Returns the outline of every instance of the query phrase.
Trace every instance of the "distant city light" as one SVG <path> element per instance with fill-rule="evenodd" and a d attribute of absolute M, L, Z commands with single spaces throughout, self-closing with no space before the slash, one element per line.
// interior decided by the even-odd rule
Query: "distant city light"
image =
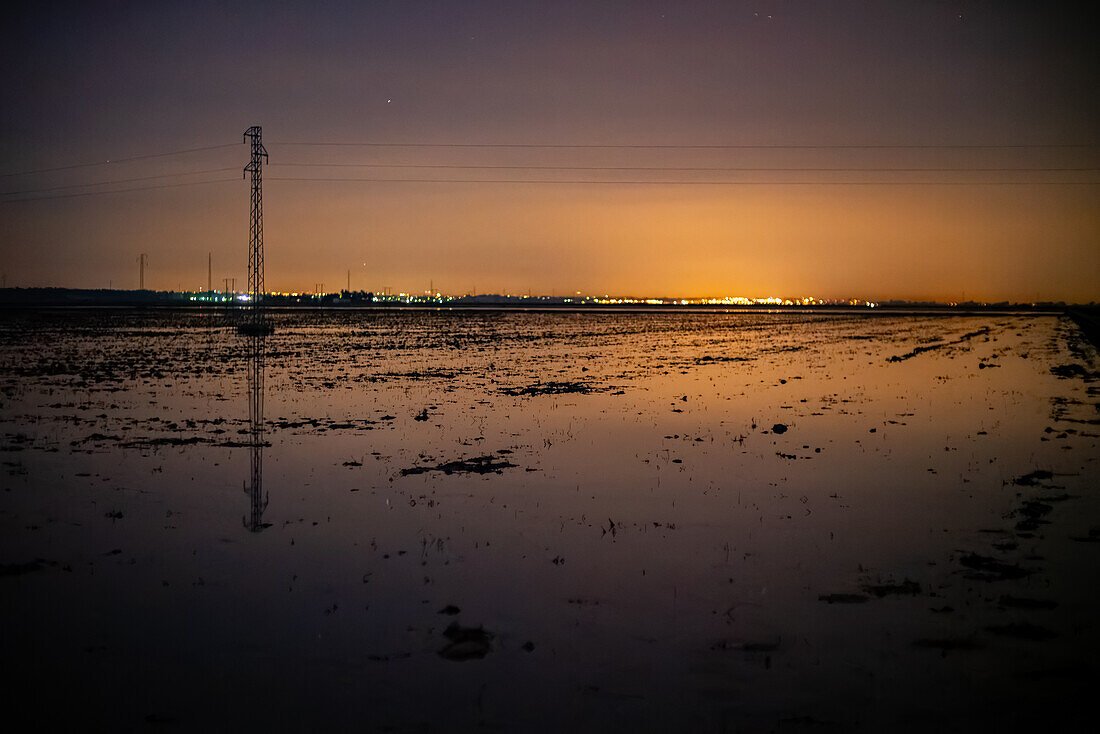
<path fill-rule="evenodd" d="M 622 297 L 609 295 L 597 296 L 578 295 L 569 297 L 537 295 L 483 294 L 446 295 L 439 291 L 429 292 L 419 295 L 403 292 L 392 294 L 361 291 L 319 292 L 286 291 L 265 293 L 264 297 L 270 301 L 329 304 L 338 306 L 372 304 L 441 305 L 460 305 L 527 304 L 537 306 L 564 305 L 605 306 L 698 307 L 840 307 L 877 308 L 879 303 L 859 298 L 823 298 L 808 296 L 789 298 L 774 296 L 763 297 L 735 296 L 691 298 Z M 225 303 L 229 302 L 248 303 L 251 299 L 249 294 L 213 291 L 182 294 L 192 302 Z M 954 301 L 944 305 L 959 306 Z"/>

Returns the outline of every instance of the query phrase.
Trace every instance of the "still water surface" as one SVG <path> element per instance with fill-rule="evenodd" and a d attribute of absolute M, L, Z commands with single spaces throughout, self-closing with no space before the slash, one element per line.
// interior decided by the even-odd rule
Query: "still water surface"
<path fill-rule="evenodd" d="M 1096 679 L 1100 520 L 1096 354 L 1069 321 L 1053 316 L 367 312 L 276 315 L 276 334 L 257 342 L 224 327 L 220 314 L 93 312 L 0 314 L 0 547 L 3 642 L 17 714 L 43 722 L 58 718 L 112 730 L 174 725 L 189 729 L 407 729 L 801 731 L 868 729 L 959 730 L 1077 721 Z"/>

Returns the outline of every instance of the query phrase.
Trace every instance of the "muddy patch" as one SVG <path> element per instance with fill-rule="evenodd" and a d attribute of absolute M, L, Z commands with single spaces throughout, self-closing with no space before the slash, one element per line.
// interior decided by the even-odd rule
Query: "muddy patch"
<path fill-rule="evenodd" d="M 576 394 L 590 394 L 604 391 L 608 388 L 598 387 L 588 382 L 576 381 L 551 381 L 549 382 L 539 382 L 521 387 L 506 387 L 500 388 L 500 393 L 511 396 L 530 396 Z"/>
<path fill-rule="evenodd" d="M 490 454 L 471 458 L 454 460 L 430 466 L 416 466 L 400 470 L 401 476 L 416 475 L 431 472 L 441 472 L 448 475 L 465 473 L 474 474 L 502 473 L 504 469 L 517 467 L 517 465 L 504 458 L 496 456 Z"/>

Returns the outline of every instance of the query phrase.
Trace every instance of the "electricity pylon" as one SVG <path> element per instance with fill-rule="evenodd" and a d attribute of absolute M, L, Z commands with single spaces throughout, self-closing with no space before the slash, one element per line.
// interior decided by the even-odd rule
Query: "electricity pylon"
<path fill-rule="evenodd" d="M 249 304 L 246 318 L 239 326 L 240 331 L 250 334 L 269 334 L 274 330 L 266 321 L 262 302 L 264 291 L 263 218 L 262 195 L 262 164 L 268 161 L 268 154 L 262 143 L 262 127 L 253 125 L 244 134 L 244 141 L 250 143 L 251 151 L 250 163 L 243 169 L 243 175 L 251 174 L 251 208 L 249 266 Z"/>

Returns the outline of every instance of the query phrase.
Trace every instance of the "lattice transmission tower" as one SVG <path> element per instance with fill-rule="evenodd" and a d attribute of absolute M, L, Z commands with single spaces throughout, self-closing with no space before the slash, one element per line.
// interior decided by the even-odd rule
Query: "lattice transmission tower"
<path fill-rule="evenodd" d="M 262 165 L 268 161 L 268 154 L 262 143 L 262 127 L 253 125 L 244 134 L 244 142 L 250 143 L 251 151 L 250 163 L 242 169 L 245 176 L 251 173 L 251 208 L 249 262 L 249 303 L 247 315 L 238 328 L 243 332 L 253 334 L 269 334 L 274 330 L 266 320 L 262 302 L 264 293 L 263 213 L 262 196 Z"/>

